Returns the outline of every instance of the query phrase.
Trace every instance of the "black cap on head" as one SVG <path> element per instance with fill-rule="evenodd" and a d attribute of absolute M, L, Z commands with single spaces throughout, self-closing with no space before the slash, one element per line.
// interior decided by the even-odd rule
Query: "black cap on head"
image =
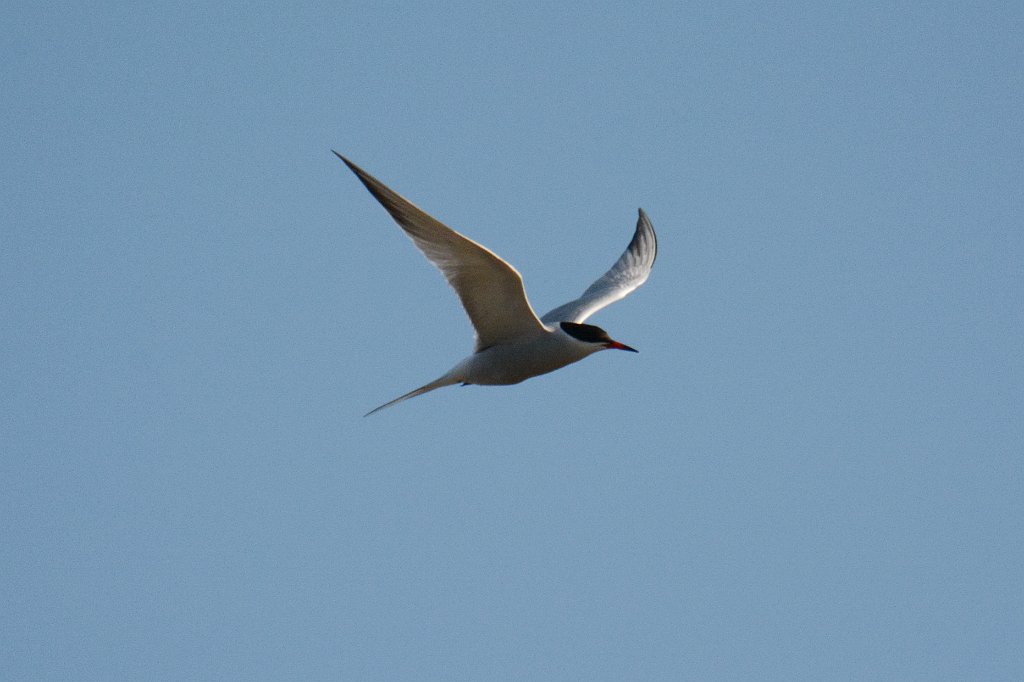
<path fill-rule="evenodd" d="M 615 341 L 602 329 L 598 326 L 563 321 L 558 323 L 563 331 L 579 341 L 600 345 L 610 348 L 637 352 L 635 349 Z"/>
<path fill-rule="evenodd" d="M 571 336 L 581 341 L 589 343 L 607 343 L 612 341 L 609 335 L 604 330 L 597 326 L 563 321 L 559 323 L 562 330 Z"/>

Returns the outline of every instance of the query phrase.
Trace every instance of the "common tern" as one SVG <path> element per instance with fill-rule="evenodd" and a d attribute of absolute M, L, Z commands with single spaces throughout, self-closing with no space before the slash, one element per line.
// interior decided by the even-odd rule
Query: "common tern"
<path fill-rule="evenodd" d="M 539 319 L 527 300 L 521 275 L 516 269 L 488 249 L 451 229 L 420 209 L 334 150 L 420 250 L 443 274 L 458 296 L 477 334 L 474 352 L 436 380 L 373 409 L 366 416 L 403 401 L 448 385 L 510 385 L 556 370 L 604 349 L 637 350 L 614 340 L 601 328 L 583 322 L 594 313 L 629 294 L 646 281 L 656 258 L 657 245 L 655 232 L 645 212 L 640 208 L 636 229 L 625 251 L 608 271 L 587 288 L 580 297 L 555 308 Z"/>

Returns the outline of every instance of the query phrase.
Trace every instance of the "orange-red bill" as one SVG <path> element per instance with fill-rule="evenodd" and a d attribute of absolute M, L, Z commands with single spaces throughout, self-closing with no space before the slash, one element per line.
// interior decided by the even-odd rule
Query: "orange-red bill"
<path fill-rule="evenodd" d="M 606 347 L 610 349 L 616 349 L 638 353 L 638 351 L 631 347 L 620 343 L 615 341 L 611 341 L 606 343 Z"/>

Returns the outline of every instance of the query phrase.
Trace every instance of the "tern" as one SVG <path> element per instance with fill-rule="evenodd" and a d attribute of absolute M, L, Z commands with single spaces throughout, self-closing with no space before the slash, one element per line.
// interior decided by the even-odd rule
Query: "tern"
<path fill-rule="evenodd" d="M 602 328 L 583 323 L 594 313 L 631 293 L 647 280 L 656 257 L 657 243 L 653 226 L 641 207 L 634 234 L 625 251 L 608 271 L 587 288 L 580 297 L 557 307 L 539 318 L 528 302 L 521 275 L 515 268 L 488 249 L 453 230 L 420 209 L 340 154 L 334 151 L 424 254 L 443 274 L 460 299 L 476 334 L 474 352 L 437 379 L 371 410 L 365 417 L 401 402 L 439 388 L 452 385 L 510 385 L 556 370 L 602 350 L 613 349 L 636 352 L 634 348 L 615 341 Z"/>

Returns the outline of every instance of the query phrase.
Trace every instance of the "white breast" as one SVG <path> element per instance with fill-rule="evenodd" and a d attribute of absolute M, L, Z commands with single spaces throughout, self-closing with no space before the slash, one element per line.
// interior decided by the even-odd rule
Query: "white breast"
<path fill-rule="evenodd" d="M 500 344 L 485 349 L 465 359 L 456 369 L 461 369 L 467 383 L 482 385 L 503 385 L 519 383 L 529 378 L 550 372 L 580 360 L 602 349 L 600 345 L 582 343 L 558 329 L 519 343 Z"/>

